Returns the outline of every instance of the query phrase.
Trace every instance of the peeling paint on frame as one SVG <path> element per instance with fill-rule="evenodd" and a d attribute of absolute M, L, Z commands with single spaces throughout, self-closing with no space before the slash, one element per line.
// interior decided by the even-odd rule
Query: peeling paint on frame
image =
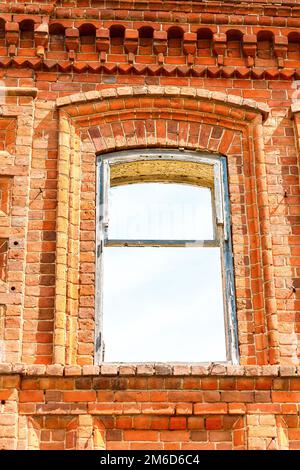
<path fill-rule="evenodd" d="M 230 222 L 230 206 L 228 188 L 226 157 L 205 153 L 177 150 L 158 150 L 154 149 L 150 151 L 146 150 L 124 151 L 97 156 L 97 191 L 96 224 L 97 238 L 96 269 L 95 328 L 95 365 L 104 361 L 104 347 L 102 335 L 103 301 L 102 285 L 103 279 L 103 258 L 102 254 L 104 246 L 187 246 L 191 247 L 208 246 L 221 246 L 224 305 L 225 329 L 227 353 L 227 360 L 233 364 L 239 364 L 237 326 L 235 294 Z M 212 190 L 214 197 L 213 207 L 214 215 L 214 240 L 182 240 L 178 241 L 172 240 L 108 240 L 107 235 L 107 226 L 108 216 L 107 212 L 108 200 L 108 192 L 110 184 L 110 166 L 148 160 L 158 160 L 165 161 L 191 162 L 209 165 L 213 165 L 214 184 Z M 137 179 L 141 176 L 137 174 Z"/>

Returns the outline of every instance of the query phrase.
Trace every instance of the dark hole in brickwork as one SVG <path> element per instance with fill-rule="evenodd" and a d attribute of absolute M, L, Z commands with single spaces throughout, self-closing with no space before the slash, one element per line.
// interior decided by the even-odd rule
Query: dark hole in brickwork
<path fill-rule="evenodd" d="M 211 30 L 207 28 L 202 28 L 198 30 L 197 35 L 197 55 L 200 57 L 207 57 L 211 55 L 212 55 L 212 44 L 213 34 Z"/>
<path fill-rule="evenodd" d="M 261 59 L 272 59 L 273 57 L 273 47 L 274 35 L 272 32 L 268 31 L 260 31 L 257 36 L 257 57 Z"/>
<path fill-rule="evenodd" d="M 34 22 L 31 20 L 25 20 L 20 23 L 20 48 L 33 48 L 34 46 Z"/>
<path fill-rule="evenodd" d="M 5 45 L 5 21 L 2 19 L 0 19 L 0 45 Z"/>
<path fill-rule="evenodd" d="M 230 30 L 226 32 L 227 40 L 227 56 L 229 57 L 233 57 L 237 58 L 242 57 L 242 40 L 243 36 L 241 32 L 237 30 Z"/>
<path fill-rule="evenodd" d="M 139 45 L 140 47 L 139 54 L 143 55 L 147 55 L 152 54 L 153 35 L 154 31 L 153 28 L 147 26 L 145 27 L 140 28 L 139 33 Z"/>
<path fill-rule="evenodd" d="M 49 47 L 50 51 L 64 51 L 65 49 L 65 28 L 60 24 L 51 24 L 49 27 L 49 39 L 50 43 Z"/>
<path fill-rule="evenodd" d="M 84 24 L 79 28 L 80 36 L 81 48 L 81 52 L 85 52 L 86 53 L 95 51 L 95 43 L 96 29 L 94 25 L 90 24 Z"/>
<path fill-rule="evenodd" d="M 141 27 L 139 31 L 139 37 L 142 38 L 153 38 L 153 32 L 154 32 L 153 28 L 147 26 L 145 27 Z"/>
<path fill-rule="evenodd" d="M 113 38 L 124 38 L 125 34 L 125 28 L 121 25 L 114 25 L 110 27 L 110 37 Z"/>
<path fill-rule="evenodd" d="M 288 36 L 288 59 L 297 60 L 299 60 L 300 54 L 300 33 L 296 32 L 290 32 Z"/>

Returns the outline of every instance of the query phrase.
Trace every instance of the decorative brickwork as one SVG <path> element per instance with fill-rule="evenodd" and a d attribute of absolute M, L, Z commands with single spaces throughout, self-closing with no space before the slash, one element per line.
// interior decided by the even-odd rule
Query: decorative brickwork
<path fill-rule="evenodd" d="M 57 271 L 55 333 L 54 342 L 56 362 L 64 363 L 75 354 L 70 349 L 78 327 L 78 348 L 76 352 L 79 363 L 91 363 L 94 346 L 94 323 L 70 321 L 70 317 L 77 317 L 78 306 L 75 287 L 78 283 L 82 286 L 77 292 L 80 312 L 85 316 L 90 309 L 94 310 L 94 290 L 89 281 L 88 289 L 76 273 L 95 274 L 95 230 L 93 224 L 95 220 L 95 195 L 80 207 L 81 217 L 77 217 L 75 211 L 80 197 L 78 175 L 83 174 L 82 185 L 92 180 L 95 173 L 95 153 L 133 148 L 156 147 L 182 148 L 226 154 L 228 158 L 229 172 L 229 188 L 236 219 L 233 218 L 233 241 L 236 264 L 240 256 L 244 269 L 235 268 L 237 291 L 239 325 L 243 325 L 240 331 L 241 355 L 243 363 L 266 363 L 269 354 L 271 363 L 278 362 L 278 338 L 273 324 L 277 322 L 275 309 L 272 305 L 272 256 L 269 250 L 269 217 L 267 210 L 265 180 L 265 165 L 261 135 L 261 121 L 268 116 L 268 107 L 263 104 L 216 92 L 191 88 L 149 86 L 145 87 L 125 87 L 68 96 L 58 99 L 57 104 L 60 108 L 60 153 L 59 164 L 63 170 L 59 172 L 58 184 L 61 189 L 58 202 L 57 249 L 57 258 L 70 266 L 76 266 L 72 278 L 63 269 Z M 74 234 L 78 234 L 80 221 L 90 222 L 90 235 L 87 230 L 81 246 L 84 270 L 80 266 Z M 253 223 L 253 233 L 260 234 L 255 246 L 251 251 L 246 219 Z M 247 301 L 251 311 L 257 310 L 257 324 L 254 317 L 251 324 L 242 319 L 247 313 Z M 244 180 L 240 187 L 233 187 L 239 171 L 237 167 L 243 168 L 240 178 L 244 175 Z M 269 289 L 268 298 L 264 299 L 263 275 L 267 275 Z M 83 167 L 83 159 L 76 156 L 80 148 L 88 165 Z M 249 284 L 245 286 L 244 271 L 249 268 Z M 247 205 L 235 204 L 234 198 L 247 200 Z M 251 177 L 257 183 L 245 193 Z M 259 228 L 256 224 L 260 216 L 259 210 L 265 208 Z M 241 221 L 245 218 L 245 229 L 241 238 Z M 81 145 L 77 142 L 76 128 L 80 131 Z M 260 254 L 261 249 L 264 253 L 265 267 Z M 251 269 L 256 280 L 251 281 Z M 253 295 L 247 298 L 246 290 Z M 65 306 L 75 309 L 75 314 Z M 250 144 L 250 139 L 255 143 L 254 148 Z M 68 219 L 72 225 L 71 235 Z M 85 178 L 85 167 L 89 173 Z M 87 193 L 81 188 L 81 195 Z M 250 260 L 247 266 L 243 260 Z"/>
<path fill-rule="evenodd" d="M 194 3 L 192 7 L 183 7 L 178 12 L 178 2 L 157 2 L 151 12 L 152 5 L 147 2 L 137 4 L 128 10 L 128 1 L 119 12 L 114 9 L 114 2 L 109 2 L 111 9 L 107 9 L 106 2 L 98 2 L 98 8 L 85 7 L 78 16 L 78 8 L 54 8 L 48 4 L 47 15 L 52 10 L 50 19 L 44 16 L 46 6 L 32 6 L 29 14 L 27 6 L 18 5 L 17 13 L 12 6 L 9 13 L 1 15 L 1 28 L 3 32 L 2 45 L 6 55 L 1 62 L 2 67 L 25 66 L 36 70 L 42 67 L 47 71 L 57 67 L 64 72 L 101 72 L 109 74 L 166 75 L 223 77 L 260 78 L 264 77 L 289 79 L 298 77 L 297 65 L 300 58 L 297 6 L 292 0 L 288 5 L 281 8 L 256 4 L 252 9 L 250 1 L 248 5 L 234 5 L 235 13 L 228 13 L 229 9 L 216 3 L 207 10 L 206 5 Z"/>
<path fill-rule="evenodd" d="M 299 449 L 300 337 L 299 165 L 300 129 L 299 83 L 300 75 L 300 6 L 294 0 L 176 1 L 92 0 L 55 3 L 45 0 L 39 3 L 0 3 L 0 396 L 0 448 L 11 449 Z M 215 153 L 227 157 L 232 229 L 240 365 L 220 364 L 94 364 L 95 308 L 96 155 L 118 151 L 150 148 L 174 149 Z"/>

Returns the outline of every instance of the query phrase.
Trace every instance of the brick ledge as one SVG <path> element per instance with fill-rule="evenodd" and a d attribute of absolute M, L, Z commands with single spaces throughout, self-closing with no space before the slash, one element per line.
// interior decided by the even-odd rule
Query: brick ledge
<path fill-rule="evenodd" d="M 17 374 L 31 376 L 63 376 L 67 377 L 78 376 L 177 376 L 243 376 L 254 377 L 258 376 L 283 377 L 300 377 L 300 366 L 293 366 L 265 365 L 261 366 L 251 365 L 244 366 L 219 363 L 198 364 L 146 363 L 106 363 L 99 366 L 89 365 L 70 365 L 52 364 L 48 365 L 36 364 L 31 365 L 21 364 L 2 363 L 0 366 L 0 374 Z"/>

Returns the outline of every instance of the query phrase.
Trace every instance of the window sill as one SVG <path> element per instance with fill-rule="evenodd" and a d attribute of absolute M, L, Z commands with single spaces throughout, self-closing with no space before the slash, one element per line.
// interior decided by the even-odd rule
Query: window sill
<path fill-rule="evenodd" d="M 286 377 L 300 376 L 300 367 L 292 366 L 265 365 L 261 366 L 251 365 L 244 366 L 240 365 L 234 365 L 227 363 L 194 363 L 190 364 L 180 363 L 134 363 L 104 363 L 99 366 L 95 365 L 70 365 L 52 364 L 48 365 L 36 364 L 31 365 L 4 363 L 0 365 L 0 375 L 7 374 L 17 374 L 27 376 L 62 376 L 66 377 L 79 376 L 174 376 L 179 376 L 183 377 L 192 376 L 246 376 L 251 377 L 255 376 Z"/>

